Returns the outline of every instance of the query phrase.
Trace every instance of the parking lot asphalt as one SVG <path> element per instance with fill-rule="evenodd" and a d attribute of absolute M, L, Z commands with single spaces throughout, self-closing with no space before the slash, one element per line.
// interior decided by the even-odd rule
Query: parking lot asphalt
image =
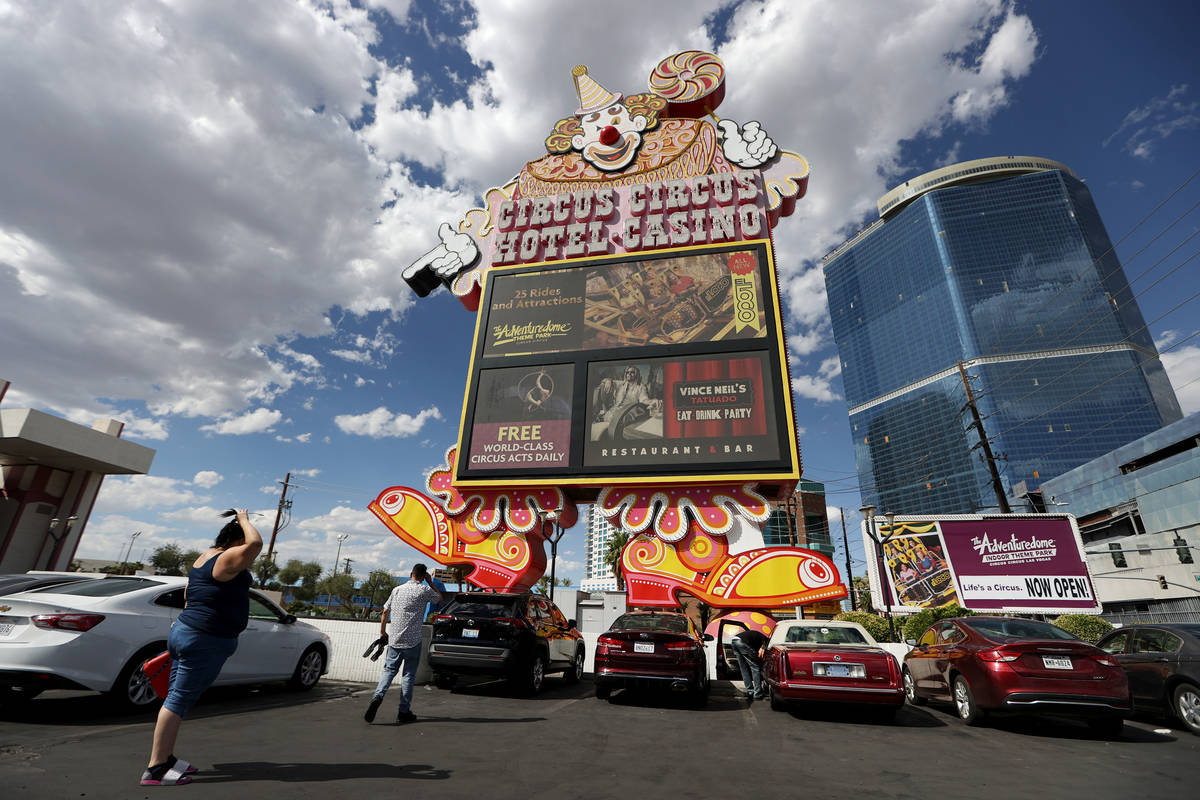
<path fill-rule="evenodd" d="M 7 798 L 141 798 L 182 793 L 191 798 L 343 798 L 416 792 L 423 798 L 671 798 L 839 796 L 1011 798 L 1193 796 L 1200 774 L 1200 738 L 1151 718 L 1129 721 L 1119 741 L 1098 740 L 1080 723 L 1064 720 L 1010 718 L 969 729 L 946 707 L 905 707 L 890 725 L 835 707 L 773 713 L 768 704 L 734 696 L 730 683 L 718 683 L 705 709 L 695 709 L 680 695 L 615 693 L 611 703 L 595 700 L 589 680 L 573 686 L 551 678 L 536 698 L 514 698 L 502 682 L 482 682 L 446 691 L 417 686 L 413 708 L 419 720 L 409 725 L 395 725 L 395 686 L 372 725 L 362 719 L 372 686 L 325 682 L 304 695 L 273 688 L 210 691 L 183 726 L 176 754 L 203 768 L 189 787 L 141 787 L 137 783 L 151 744 L 152 715 L 114 715 L 100 697 L 54 691 L 16 709 L 0 710 L 0 796 Z"/>

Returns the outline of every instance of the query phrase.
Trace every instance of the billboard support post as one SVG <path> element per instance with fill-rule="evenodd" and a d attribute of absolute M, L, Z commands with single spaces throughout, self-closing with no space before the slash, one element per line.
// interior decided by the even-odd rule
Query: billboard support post
<path fill-rule="evenodd" d="M 884 560 L 882 545 L 894 535 L 894 512 L 888 512 L 884 513 L 888 520 L 888 535 L 881 539 L 876 529 L 876 508 L 872 505 L 867 505 L 860 509 L 866 521 L 870 537 L 875 542 L 878 560 L 882 564 Z M 885 603 L 886 612 L 891 640 L 896 641 L 896 634 L 893 617 L 891 611 L 891 596 L 890 585 L 886 591 L 882 583 L 879 588 Z"/>

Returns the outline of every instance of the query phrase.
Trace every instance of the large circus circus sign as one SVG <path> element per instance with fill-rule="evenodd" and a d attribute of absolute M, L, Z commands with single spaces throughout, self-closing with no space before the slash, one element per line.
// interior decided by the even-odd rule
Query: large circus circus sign
<path fill-rule="evenodd" d="M 713 54 L 687 50 L 660 61 L 649 77 L 649 91 L 626 95 L 608 90 L 579 65 L 571 71 L 578 107 L 552 127 L 543 155 L 525 164 L 511 181 L 486 193 L 484 205 L 440 226 L 436 244 L 405 269 L 403 277 L 420 297 L 443 285 L 476 315 L 474 343 L 458 441 L 421 491 L 397 485 L 384 490 L 369 507 L 394 534 L 438 562 L 473 568 L 467 580 L 483 588 L 527 588 L 542 575 L 548 525 L 573 526 L 579 502 L 593 502 L 609 520 L 632 535 L 622 561 L 632 604 L 675 606 L 682 591 L 718 606 L 792 605 L 846 596 L 835 566 L 826 557 L 804 549 L 765 547 L 761 531 L 773 500 L 791 495 L 801 472 L 771 232 L 807 190 L 808 164 L 800 155 L 779 148 L 759 123 L 718 118 L 715 112 L 724 97 L 725 68 Z"/>

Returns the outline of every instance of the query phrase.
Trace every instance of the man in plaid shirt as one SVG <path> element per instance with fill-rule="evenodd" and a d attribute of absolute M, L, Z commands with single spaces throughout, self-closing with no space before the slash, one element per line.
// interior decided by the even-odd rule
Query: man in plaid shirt
<path fill-rule="evenodd" d="M 383 673 L 364 716 L 366 722 L 372 722 L 391 684 L 403 664 L 397 721 L 400 725 L 415 722 L 416 716 L 410 711 L 415 675 L 421 659 L 422 641 L 422 628 L 427 602 L 442 602 L 443 596 L 434 585 L 425 564 L 416 564 L 411 572 L 409 581 L 395 588 L 384 605 L 381 621 L 381 635 L 388 635 L 388 647 Z"/>

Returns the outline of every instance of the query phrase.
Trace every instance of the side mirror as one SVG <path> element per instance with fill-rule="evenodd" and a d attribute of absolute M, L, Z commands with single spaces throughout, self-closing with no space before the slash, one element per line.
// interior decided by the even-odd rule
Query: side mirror
<path fill-rule="evenodd" d="M 283 622 L 286 624 L 292 624 L 297 621 L 297 617 L 292 614 L 287 614 L 284 618 Z"/>
<path fill-rule="evenodd" d="M 917 646 L 917 640 L 915 639 L 907 639 L 906 638 L 905 643 L 911 647 L 913 647 Z"/>
<path fill-rule="evenodd" d="M 576 627 L 577 621 L 574 619 L 569 619 L 566 624 L 567 629 L 572 629 Z"/>
<path fill-rule="evenodd" d="M 703 633 L 701 637 L 701 641 L 707 642 L 714 641 L 715 637 L 711 634 L 707 633 Z"/>

